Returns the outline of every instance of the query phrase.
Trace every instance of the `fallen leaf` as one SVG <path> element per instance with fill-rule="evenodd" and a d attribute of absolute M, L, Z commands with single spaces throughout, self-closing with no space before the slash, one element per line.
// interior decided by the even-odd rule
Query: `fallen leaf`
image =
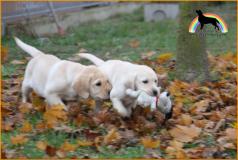
<path fill-rule="evenodd" d="M 182 125 L 188 126 L 192 123 L 192 119 L 190 115 L 186 114 L 182 114 L 181 116 L 180 123 Z"/>
<path fill-rule="evenodd" d="M 76 145 L 72 144 L 68 143 L 70 142 L 65 141 L 63 145 L 61 146 L 61 150 L 68 152 L 71 151 L 76 151 L 74 150 L 78 147 Z"/>
<path fill-rule="evenodd" d="M 190 112 L 194 114 L 200 114 L 201 112 L 205 112 L 208 106 L 209 106 L 209 102 L 212 101 L 210 99 L 206 99 L 204 100 L 200 100 L 202 101 L 197 102 L 191 107 Z"/>
<path fill-rule="evenodd" d="M 231 140 L 236 140 L 237 138 L 236 129 L 234 128 L 227 128 L 225 132 L 227 137 Z"/>
<path fill-rule="evenodd" d="M 44 122 L 40 122 L 36 124 L 35 128 L 39 130 L 47 129 L 46 128 L 46 126 Z"/>
<path fill-rule="evenodd" d="M 46 151 L 47 155 L 51 156 L 52 157 L 56 155 L 56 153 L 57 149 L 54 147 L 47 145 L 46 148 L 45 153 Z"/>
<path fill-rule="evenodd" d="M 175 140 L 171 140 L 173 141 L 170 141 L 169 145 L 170 143 L 170 147 L 171 146 L 176 149 L 182 149 L 184 144 L 181 142 Z"/>
<path fill-rule="evenodd" d="M 21 65 L 27 63 L 25 61 L 21 60 L 15 60 L 11 61 L 11 64 L 17 65 Z"/>
<path fill-rule="evenodd" d="M 53 106 L 44 113 L 43 117 L 46 122 L 48 128 L 52 128 L 53 127 L 61 120 L 65 121 L 67 118 L 66 113 L 63 108 L 65 108 L 61 105 L 55 105 L 57 106 Z"/>
<path fill-rule="evenodd" d="M 129 46 L 133 48 L 138 48 L 140 44 L 141 43 L 137 40 L 132 40 L 129 42 Z"/>
<path fill-rule="evenodd" d="M 20 131 L 25 133 L 33 131 L 32 130 L 32 125 L 27 121 L 26 120 L 23 124 L 22 129 L 21 127 Z"/>
<path fill-rule="evenodd" d="M 8 48 L 1 46 L 1 59 L 3 63 L 7 60 L 9 51 Z"/>
<path fill-rule="evenodd" d="M 36 147 L 41 150 L 45 151 L 47 146 L 47 142 L 43 141 L 39 141 L 36 143 Z"/>
<path fill-rule="evenodd" d="M 18 134 L 20 135 L 13 136 L 9 139 L 11 139 L 11 143 L 15 145 L 19 144 L 23 144 L 27 142 L 28 140 L 29 139 L 24 136 L 26 135 Z"/>
<path fill-rule="evenodd" d="M 170 130 L 169 131 L 170 135 L 175 138 L 175 140 L 182 142 L 189 142 L 193 140 L 194 138 L 198 137 L 201 131 L 201 128 L 199 128 L 193 125 L 187 126 L 176 125 L 176 127 L 175 127 Z"/>
<path fill-rule="evenodd" d="M 13 125 L 15 125 L 11 122 L 6 122 L 4 123 L 3 121 L 1 127 L 3 128 L 0 128 L 4 131 L 12 131 L 13 129 Z"/>
<path fill-rule="evenodd" d="M 89 141 L 86 141 L 78 140 L 77 143 L 79 146 L 93 146 L 94 143 Z"/>
<path fill-rule="evenodd" d="M 173 54 L 171 53 L 162 53 L 164 54 L 160 54 L 157 58 L 157 62 L 160 64 L 165 62 L 169 60 L 173 57 Z"/>
<path fill-rule="evenodd" d="M 44 100 L 35 93 L 33 91 L 32 96 L 32 104 L 34 108 L 38 111 L 42 111 L 41 112 L 45 111 L 45 108 L 46 104 Z"/>
<path fill-rule="evenodd" d="M 150 52 L 143 53 L 141 57 L 143 59 L 147 59 L 151 57 L 157 53 L 154 51 L 148 51 Z"/>
<path fill-rule="evenodd" d="M 119 134 L 115 128 L 113 128 L 113 130 L 112 128 L 104 138 L 103 142 L 106 144 L 109 144 L 121 138 Z"/>
<path fill-rule="evenodd" d="M 149 137 L 145 137 L 141 139 L 141 142 L 145 148 L 158 148 L 160 145 L 160 140 L 159 139 L 155 140 L 153 140 L 153 139 Z"/>
<path fill-rule="evenodd" d="M 23 113 L 29 113 L 32 108 L 33 108 L 32 105 L 33 104 L 27 103 L 22 103 L 19 107 L 20 112 Z"/>

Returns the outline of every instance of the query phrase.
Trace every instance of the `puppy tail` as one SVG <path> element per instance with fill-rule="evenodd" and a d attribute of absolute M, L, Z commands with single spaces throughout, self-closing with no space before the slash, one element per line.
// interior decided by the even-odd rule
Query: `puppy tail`
<path fill-rule="evenodd" d="M 44 53 L 34 47 L 31 46 L 23 42 L 19 39 L 16 37 L 14 37 L 16 44 L 23 50 L 29 54 L 33 57 L 34 57 L 44 54 Z"/>
<path fill-rule="evenodd" d="M 103 64 L 105 62 L 103 60 L 91 54 L 85 53 L 80 53 L 77 55 L 81 58 L 87 59 L 88 60 L 95 64 L 97 66 L 99 66 Z"/>

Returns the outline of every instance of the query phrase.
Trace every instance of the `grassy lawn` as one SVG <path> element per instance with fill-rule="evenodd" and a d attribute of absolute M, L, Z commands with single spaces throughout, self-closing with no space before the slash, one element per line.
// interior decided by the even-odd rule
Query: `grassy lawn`
<path fill-rule="evenodd" d="M 69 29 L 64 37 L 59 37 L 57 34 L 46 38 L 48 40 L 41 41 L 36 38 L 25 35 L 15 34 L 18 37 L 25 42 L 47 53 L 53 54 L 65 59 L 71 57 L 81 49 L 86 49 L 88 52 L 93 53 L 105 59 L 117 58 L 123 60 L 134 61 L 138 61 L 141 59 L 141 55 L 153 51 L 158 55 L 164 53 L 176 53 L 176 41 L 178 24 L 178 20 L 164 20 L 160 22 L 144 22 L 143 14 L 143 10 L 139 9 L 134 14 L 122 14 L 101 22 L 92 22 L 78 26 L 78 27 Z M 67 139 L 72 144 L 76 143 L 74 138 L 70 138 L 68 134 L 64 132 L 57 133 L 53 130 L 49 130 L 35 134 L 33 133 L 28 142 L 22 146 L 18 146 L 11 144 L 10 136 L 19 135 L 19 129 L 21 125 L 15 127 L 14 131 L 2 133 L 2 141 L 8 149 L 18 152 L 20 150 L 21 155 L 32 158 L 40 158 L 44 157 L 46 153 L 36 148 L 36 141 L 46 141 L 52 146 L 56 147 L 62 145 Z M 223 8 L 224 12 L 220 13 L 221 8 L 218 6 L 208 6 L 209 12 L 217 13 L 228 23 L 228 33 L 220 37 L 212 36 L 213 35 L 207 36 L 207 50 L 214 55 L 218 55 L 230 52 L 236 54 L 236 6 L 224 5 Z M 85 155 L 90 155 L 89 158 L 130 158 L 143 157 L 146 151 L 142 145 L 134 145 L 127 147 L 123 147 L 119 149 L 110 148 L 110 146 L 106 146 L 99 152 L 92 147 L 79 147 L 73 152 L 69 152 L 67 157 L 72 158 L 72 157 L 85 158 Z M 22 65 L 18 65 L 10 63 L 11 61 L 24 59 L 28 55 L 16 46 L 12 36 L 6 36 L 2 38 L 2 45 L 8 48 L 8 59 L 2 66 L 2 72 L 3 78 L 8 78 L 17 72 L 26 66 Z M 37 113 L 26 115 L 26 119 L 30 122 L 33 127 L 42 120 L 42 114 L 37 112 Z M 106 135 L 106 134 L 102 127 L 98 126 L 94 129 L 99 130 L 102 135 Z M 196 147 L 196 144 L 186 144 L 185 147 L 189 148 Z M 233 150 L 227 152 L 235 157 L 236 155 L 234 148 Z M 156 152 L 163 157 L 163 152 L 158 149 Z M 136 47 L 132 47 L 131 43 L 138 43 Z M 215 145 L 216 141 L 212 140 L 212 145 Z M 71 128 L 75 128 L 74 124 L 72 124 Z M 20 76 L 23 72 L 19 72 Z"/>

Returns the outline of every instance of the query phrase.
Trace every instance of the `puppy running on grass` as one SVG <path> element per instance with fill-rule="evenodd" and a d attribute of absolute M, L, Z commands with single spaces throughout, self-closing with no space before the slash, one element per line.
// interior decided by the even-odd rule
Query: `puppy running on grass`
<path fill-rule="evenodd" d="M 65 110 L 68 110 L 62 100 L 81 98 L 87 99 L 85 98 L 91 97 L 96 100 L 108 99 L 110 94 L 111 86 L 108 79 L 106 75 L 102 72 L 95 66 L 85 66 L 81 64 L 59 59 L 55 55 L 46 54 L 35 48 L 23 42 L 15 37 L 15 41 L 19 47 L 33 57 L 27 65 L 25 72 L 24 79 L 22 85 L 22 101 L 26 103 L 29 99 L 30 90 L 33 90 L 39 95 L 45 98 L 49 105 L 63 105 Z"/>

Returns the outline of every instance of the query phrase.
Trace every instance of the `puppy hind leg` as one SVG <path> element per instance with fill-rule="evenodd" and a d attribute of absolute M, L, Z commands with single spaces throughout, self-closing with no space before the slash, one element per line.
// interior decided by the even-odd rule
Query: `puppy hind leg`
<path fill-rule="evenodd" d="M 31 90 L 32 90 L 30 86 L 23 82 L 21 90 L 22 90 L 22 102 L 24 103 L 29 102 L 30 98 L 29 97 Z"/>

